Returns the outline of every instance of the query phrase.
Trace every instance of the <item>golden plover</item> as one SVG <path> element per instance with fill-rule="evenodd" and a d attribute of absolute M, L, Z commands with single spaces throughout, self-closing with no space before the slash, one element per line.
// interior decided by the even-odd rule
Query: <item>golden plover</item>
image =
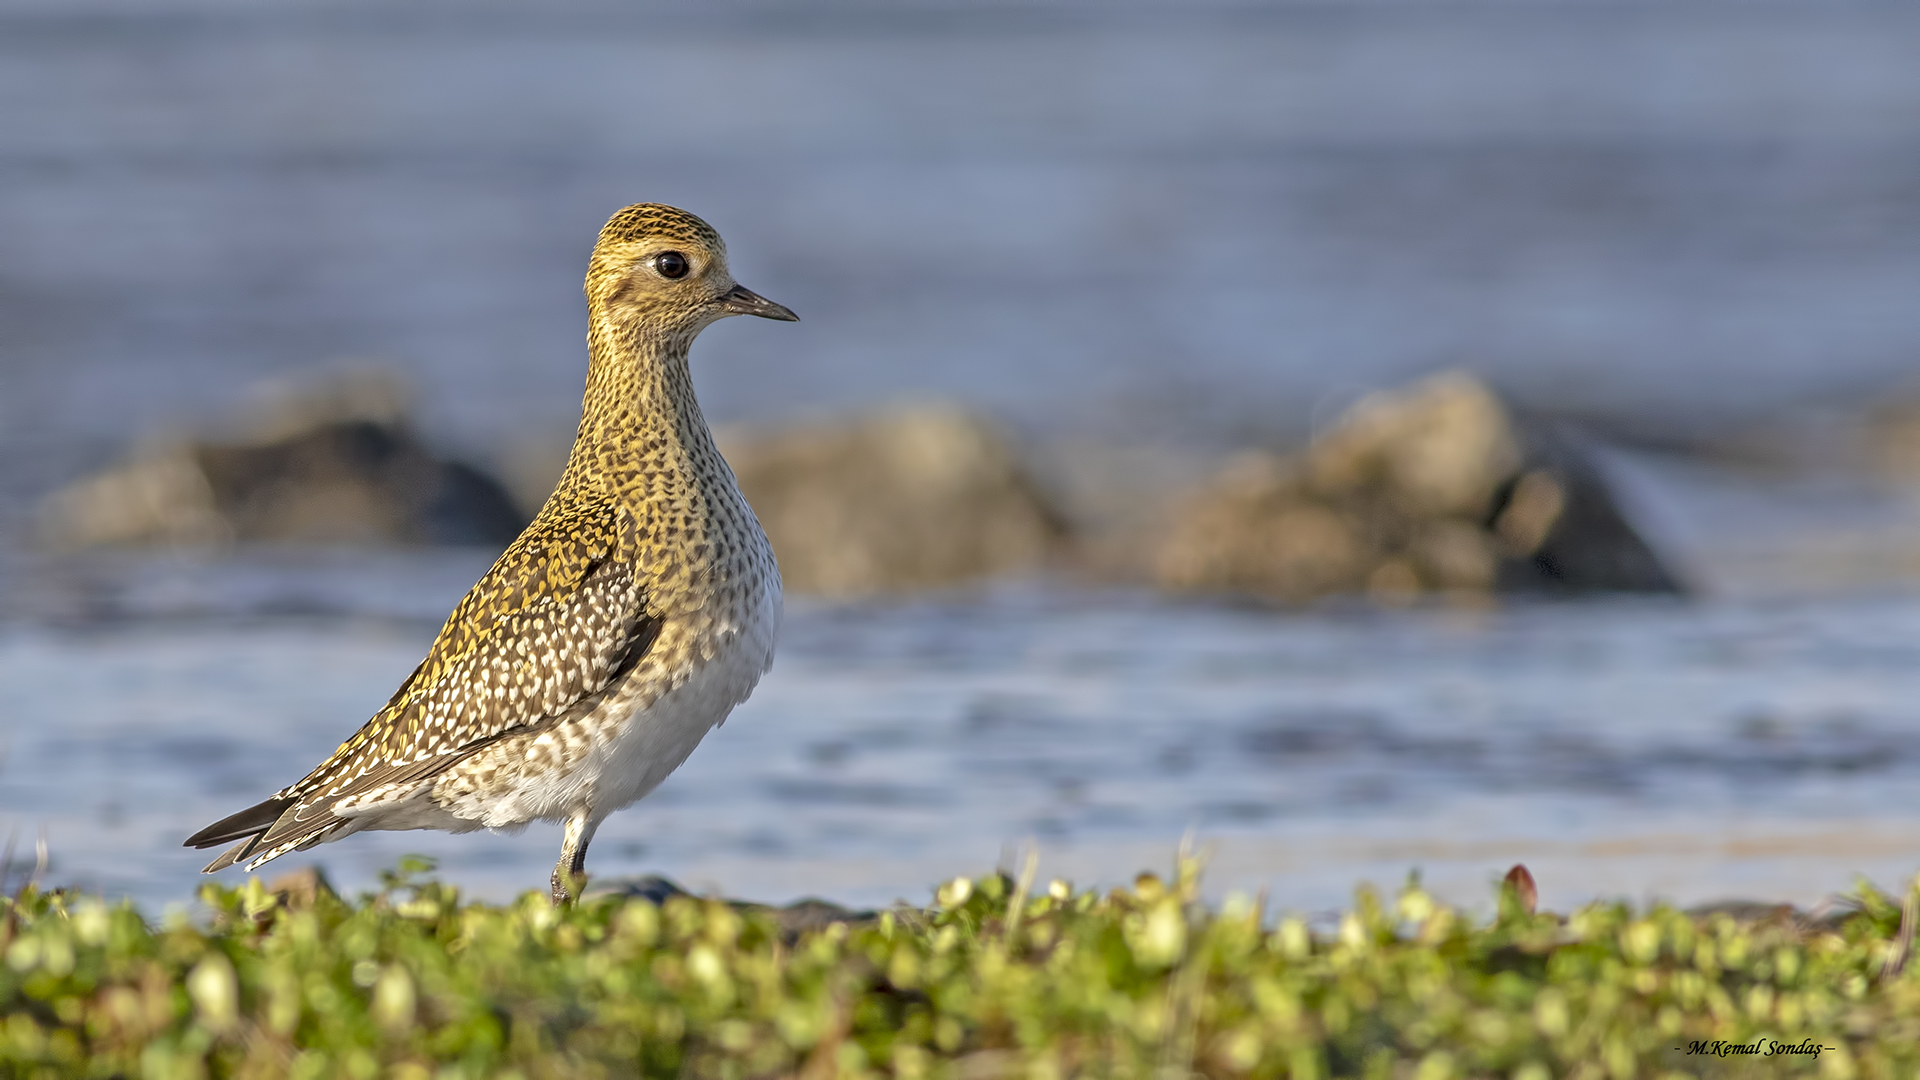
<path fill-rule="evenodd" d="M 198 848 L 233 843 L 205 872 L 247 861 L 247 868 L 363 830 L 515 828 L 537 819 L 564 823 L 563 844 L 550 884 L 556 904 L 574 895 L 591 838 L 602 819 L 652 791 L 749 694 L 771 663 L 782 609 L 780 577 L 769 543 L 714 443 L 696 401 L 688 368 L 688 348 L 702 328 L 733 314 L 796 322 L 795 314 L 733 282 L 720 236 L 693 214 L 663 205 L 639 203 L 615 214 L 599 234 L 587 272 L 589 364 L 581 421 L 565 473 L 536 518 L 453 610 L 423 661 L 383 708 L 313 772 L 269 798 L 195 833 L 185 844 Z"/>

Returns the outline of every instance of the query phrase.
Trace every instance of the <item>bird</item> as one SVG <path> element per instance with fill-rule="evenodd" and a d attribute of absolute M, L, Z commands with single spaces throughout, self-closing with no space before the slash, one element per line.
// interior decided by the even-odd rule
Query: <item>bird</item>
<path fill-rule="evenodd" d="M 720 235 L 702 219 L 677 207 L 643 202 L 615 212 L 598 235 L 587 270 L 588 369 L 580 423 L 563 475 L 536 517 L 452 610 L 422 661 L 382 708 L 313 771 L 258 803 L 193 833 L 186 847 L 230 846 L 202 871 L 210 874 L 244 861 L 247 869 L 364 830 L 515 830 L 537 820 L 563 824 L 561 853 L 548 885 L 554 905 L 570 903 L 584 885 L 587 848 L 603 819 L 652 792 L 748 696 L 771 665 L 782 616 L 782 585 L 771 545 L 702 418 L 689 371 L 689 347 L 703 328 L 734 314 L 797 322 L 796 314 L 734 282 Z"/>

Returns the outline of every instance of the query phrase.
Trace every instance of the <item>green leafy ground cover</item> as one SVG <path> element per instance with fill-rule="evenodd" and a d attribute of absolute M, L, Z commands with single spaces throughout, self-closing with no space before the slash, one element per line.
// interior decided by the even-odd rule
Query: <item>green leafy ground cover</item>
<path fill-rule="evenodd" d="M 1363 888 L 1351 909 L 1317 933 L 1297 919 L 1262 920 L 1253 901 L 1200 904 L 1190 862 L 1169 881 L 1142 875 L 1133 888 L 1100 894 L 992 877 L 948 883 L 930 906 L 791 935 L 768 914 L 698 898 L 592 899 L 558 912 L 538 893 L 503 907 L 463 902 L 454 887 L 398 873 L 381 893 L 347 903 L 327 893 L 289 907 L 257 883 L 202 891 L 212 917 L 168 916 L 156 926 L 127 905 L 28 887 L 0 908 L 0 1075 L 27 1077 L 558 1077 L 1105 1076 L 1513 1078 L 1720 1075 L 1912 1076 L 1920 1065 L 1920 975 L 1884 973 L 1901 917 L 1895 903 L 1863 886 L 1851 915 L 1817 925 L 1783 914 L 1756 920 L 1600 903 L 1564 917 L 1529 913 L 1509 889 L 1494 920 L 1468 918 L 1410 885 L 1389 903 Z"/>

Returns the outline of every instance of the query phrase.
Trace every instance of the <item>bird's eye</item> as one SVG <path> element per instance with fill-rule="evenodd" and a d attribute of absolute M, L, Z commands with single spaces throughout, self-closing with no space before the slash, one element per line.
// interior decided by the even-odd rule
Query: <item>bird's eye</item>
<path fill-rule="evenodd" d="M 685 254 L 675 251 L 668 251 L 655 256 L 652 261 L 655 269 L 663 278 L 678 279 L 683 277 L 689 272 L 690 264 Z"/>

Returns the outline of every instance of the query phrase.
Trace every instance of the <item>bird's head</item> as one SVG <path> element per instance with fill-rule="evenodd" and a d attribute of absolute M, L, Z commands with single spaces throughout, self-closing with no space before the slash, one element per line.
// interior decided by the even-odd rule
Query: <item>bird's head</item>
<path fill-rule="evenodd" d="M 630 205 L 615 214 L 601 230 L 591 258 L 585 289 L 590 308 L 600 315 L 669 336 L 689 338 L 714 321 L 733 315 L 751 315 L 784 321 L 799 321 L 795 313 L 735 283 L 728 270 L 724 242 L 706 222 L 683 210 L 661 204 Z"/>

